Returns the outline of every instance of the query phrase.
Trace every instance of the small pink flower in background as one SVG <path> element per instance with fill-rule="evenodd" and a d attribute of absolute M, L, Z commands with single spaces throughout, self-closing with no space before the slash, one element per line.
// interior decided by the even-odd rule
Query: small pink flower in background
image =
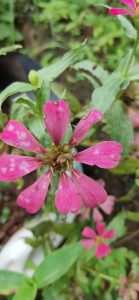
<path fill-rule="evenodd" d="M 114 205 L 116 200 L 115 196 L 111 195 L 108 195 L 106 201 L 104 203 L 100 204 L 98 208 L 94 208 L 93 213 L 93 219 L 95 222 L 99 222 L 103 221 L 103 216 L 99 210 L 100 208 L 105 214 L 109 215 L 111 214 L 114 208 Z"/>
<path fill-rule="evenodd" d="M 90 227 L 88 226 L 84 227 L 83 232 L 82 230 L 82 235 L 84 239 L 80 241 L 83 243 L 85 249 L 91 248 L 91 247 L 95 246 L 96 250 L 96 256 L 99 260 L 100 259 L 110 254 L 111 253 L 111 249 L 109 245 L 106 242 L 106 240 L 112 239 L 115 235 L 115 234 L 114 230 L 110 229 L 111 230 L 106 230 L 106 226 L 105 223 L 97 223 L 96 226 L 97 233 Z"/>
<path fill-rule="evenodd" d="M 94 222 L 102 222 L 103 220 L 103 216 L 101 212 L 101 209 L 105 214 L 109 215 L 111 214 L 114 208 L 115 200 L 116 202 L 116 197 L 112 195 L 107 195 L 107 198 L 104 203 L 101 204 L 93 209 L 92 216 Z M 83 207 L 80 212 L 79 221 L 83 221 L 87 219 L 88 219 L 89 216 L 92 210 L 88 208 L 84 207 Z M 105 187 L 105 183 L 103 179 L 99 179 L 98 182 L 104 187 Z"/>
<path fill-rule="evenodd" d="M 116 200 L 115 196 L 111 195 L 107 195 L 107 197 L 106 201 L 98 206 L 99 207 L 94 208 L 93 213 L 93 220 L 96 222 L 102 222 L 103 220 L 103 216 L 101 212 L 99 211 L 102 210 L 105 214 L 109 215 L 111 214 L 114 208 L 114 205 Z M 98 182 L 104 187 L 105 187 L 105 183 L 103 179 L 99 179 Z"/>
<path fill-rule="evenodd" d="M 138 112 L 134 109 L 131 107 L 129 107 L 128 110 L 128 115 L 130 118 L 132 122 L 133 127 L 139 127 L 139 112 Z"/>
<path fill-rule="evenodd" d="M 56 102 L 48 101 L 44 106 L 44 121 L 47 129 L 53 141 L 52 146 L 45 150 L 23 124 L 15 120 L 10 120 L 0 137 L 2 141 L 9 145 L 17 148 L 35 153 L 37 157 L 14 155 L 4 155 L 0 157 L 0 180 L 7 182 L 17 179 L 43 166 L 46 166 L 48 170 L 33 184 L 22 192 L 17 199 L 17 204 L 25 209 L 30 213 L 36 213 L 42 206 L 44 202 L 52 176 L 57 172 L 59 173 L 60 177 L 58 189 L 55 199 L 56 206 L 59 212 L 66 215 L 68 212 L 77 213 L 83 204 L 90 208 L 93 208 L 106 200 L 107 194 L 105 190 L 100 184 L 74 168 L 74 161 L 85 163 L 107 169 L 112 168 L 118 165 L 122 148 L 121 144 L 111 141 L 107 141 L 101 142 L 85 150 L 78 153 L 74 153 L 74 146 L 77 146 L 81 140 L 85 137 L 92 125 L 103 118 L 103 114 L 99 111 L 95 109 L 90 111 L 86 117 L 80 120 L 70 138 L 69 142 L 65 144 L 61 143 L 70 122 L 70 112 L 68 104 L 63 100 Z"/>
<path fill-rule="evenodd" d="M 134 15 L 138 16 L 139 14 L 139 2 L 138 0 L 134 1 L 136 0 L 120 0 L 121 3 L 125 4 L 128 8 L 129 9 L 125 9 L 114 7 L 109 9 L 109 13 L 113 16 L 122 15 Z"/>
<path fill-rule="evenodd" d="M 133 279 L 131 279 L 127 277 L 122 277 L 120 280 L 120 284 L 119 295 L 123 297 L 123 300 L 138 300 L 139 288 L 139 277 L 137 274 L 137 278 Z"/>

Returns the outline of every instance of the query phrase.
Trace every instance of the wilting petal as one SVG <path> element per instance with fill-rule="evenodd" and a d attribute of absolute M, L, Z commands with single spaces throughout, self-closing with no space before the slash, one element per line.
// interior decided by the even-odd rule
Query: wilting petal
<path fill-rule="evenodd" d="M 111 238 L 115 237 L 115 231 L 111 229 L 107 231 L 106 230 L 106 234 L 105 232 L 103 237 L 106 239 L 113 239 Z"/>
<path fill-rule="evenodd" d="M 72 173 L 72 178 L 77 189 L 85 205 L 90 208 L 93 208 L 98 205 L 105 201 L 107 197 L 107 194 L 104 188 L 98 183 L 84 174 L 76 170 L 73 170 Z"/>
<path fill-rule="evenodd" d="M 65 214 L 66 214 L 69 212 L 75 213 L 79 212 L 80 209 L 82 204 L 80 199 L 76 192 L 74 187 L 68 175 L 65 172 L 60 178 L 59 186 L 58 189 L 55 200 L 57 209 L 60 213 Z"/>
<path fill-rule="evenodd" d="M 16 155 L 4 155 L 0 157 L 0 180 L 5 182 L 9 182 L 19 178 L 37 169 L 42 165 L 43 165 L 43 162 L 39 159 L 32 157 Z"/>
<path fill-rule="evenodd" d="M 86 239 L 84 240 L 80 240 L 80 241 L 84 246 L 85 249 L 88 249 L 95 245 L 95 241 L 94 240 Z"/>
<path fill-rule="evenodd" d="M 102 243 L 103 244 L 99 244 L 96 248 L 96 256 L 99 260 L 100 259 L 110 254 L 111 253 L 111 249 L 109 245 Z"/>
<path fill-rule="evenodd" d="M 77 125 L 70 139 L 70 144 L 74 146 L 79 144 L 82 139 L 86 136 L 89 130 L 92 126 L 95 123 L 103 118 L 104 116 L 101 112 L 95 109 L 93 110 L 91 110 L 86 117 L 81 119 Z"/>
<path fill-rule="evenodd" d="M 103 216 L 102 215 L 97 208 L 94 208 L 93 213 L 93 218 L 94 222 L 102 222 L 103 220 Z M 104 204 L 106 202 L 105 200 Z"/>
<path fill-rule="evenodd" d="M 103 236 L 105 231 L 106 226 L 105 223 L 101 222 L 102 223 L 97 223 L 96 226 L 97 231 L 100 236 Z"/>
<path fill-rule="evenodd" d="M 74 158 L 76 161 L 90 165 L 95 165 L 101 168 L 105 168 L 107 169 L 116 167 L 119 163 L 120 157 L 121 159 L 120 154 L 122 151 L 122 147 L 120 143 L 111 141 L 103 141 L 105 142 L 101 142 L 87 149 L 77 153 Z"/>
<path fill-rule="evenodd" d="M 39 143 L 34 137 L 23 124 L 18 121 L 14 120 L 10 120 L 4 130 L 0 136 L 0 139 L 7 144 L 18 148 L 21 149 L 37 153 L 45 153 L 46 151 Z"/>
<path fill-rule="evenodd" d="M 124 4 L 130 8 L 134 10 L 136 7 L 135 0 L 120 0 L 120 2 Z"/>
<path fill-rule="evenodd" d="M 62 140 L 68 127 L 70 119 L 70 112 L 68 104 L 63 100 L 60 100 L 57 102 L 48 101 L 44 106 L 44 118 L 45 124 L 55 144 L 58 145 Z"/>
<path fill-rule="evenodd" d="M 42 206 L 44 202 L 49 185 L 52 175 L 50 172 L 47 172 L 47 173 L 40 177 L 37 181 L 22 192 L 21 193 L 17 199 L 17 205 L 19 205 L 21 207 L 26 209 L 26 211 L 32 214 L 37 212 Z"/>
<path fill-rule="evenodd" d="M 101 203 L 100 207 L 105 213 L 109 215 L 113 210 L 116 199 L 115 196 L 111 195 L 108 195 L 106 200 L 102 205 Z"/>
<path fill-rule="evenodd" d="M 139 114 L 136 110 L 131 107 L 129 107 L 128 110 L 128 115 L 130 118 L 132 122 L 133 127 L 139 127 Z"/>
<path fill-rule="evenodd" d="M 131 15 L 129 14 L 133 15 L 136 13 L 133 11 L 129 11 L 125 9 L 117 8 L 111 8 L 110 7 L 109 12 L 112 16 L 123 15 Z"/>
<path fill-rule="evenodd" d="M 85 229 L 82 230 L 82 235 L 84 238 L 95 239 L 96 239 L 96 233 L 95 232 L 91 227 L 87 226 L 83 228 Z"/>

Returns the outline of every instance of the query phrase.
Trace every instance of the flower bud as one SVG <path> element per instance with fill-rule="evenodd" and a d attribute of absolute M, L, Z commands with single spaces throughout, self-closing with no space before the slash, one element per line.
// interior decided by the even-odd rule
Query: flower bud
<path fill-rule="evenodd" d="M 32 69 L 29 73 L 28 78 L 30 82 L 33 86 L 37 86 L 38 82 L 38 75 L 37 71 L 33 70 Z"/>

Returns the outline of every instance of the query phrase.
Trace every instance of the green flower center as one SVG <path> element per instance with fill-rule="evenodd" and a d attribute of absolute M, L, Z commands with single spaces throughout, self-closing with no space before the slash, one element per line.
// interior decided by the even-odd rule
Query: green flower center
<path fill-rule="evenodd" d="M 61 145 L 57 145 L 59 146 L 53 145 L 52 148 L 48 149 L 47 150 L 46 154 L 44 154 L 43 159 L 45 164 L 50 167 L 53 172 L 58 171 L 61 173 L 62 173 L 70 169 L 73 165 L 73 159 L 74 157 L 72 152 L 72 148 L 68 144 L 65 144 Z"/>

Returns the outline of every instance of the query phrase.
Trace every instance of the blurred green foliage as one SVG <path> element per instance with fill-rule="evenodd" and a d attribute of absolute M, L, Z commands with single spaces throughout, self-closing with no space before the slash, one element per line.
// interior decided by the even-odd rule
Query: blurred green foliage
<path fill-rule="evenodd" d="M 113 69 L 115 65 L 124 54 L 125 50 L 130 45 L 130 41 L 125 36 L 117 18 L 113 23 L 113 17 L 110 16 L 106 7 L 100 6 L 100 4 L 104 4 L 111 5 L 110 1 L 106 0 L 100 0 L 98 5 L 95 0 L 89 0 L 83 1 L 75 0 L 34 0 L 30 1 L 24 0 L 16 1 L 18 0 L 2 0 L 0 7 L 1 22 L 0 23 L 0 41 L 2 41 L 2 47 L 9 43 L 13 43 L 22 39 L 22 29 L 24 25 L 34 28 L 37 42 L 37 48 L 32 46 L 32 54 L 36 55 L 41 54 L 42 62 L 43 65 L 49 64 L 57 55 L 62 53 L 77 46 L 87 38 L 86 55 L 87 58 L 100 64 L 105 66 L 110 69 Z M 117 1 L 113 1 L 112 5 L 116 4 Z"/>

